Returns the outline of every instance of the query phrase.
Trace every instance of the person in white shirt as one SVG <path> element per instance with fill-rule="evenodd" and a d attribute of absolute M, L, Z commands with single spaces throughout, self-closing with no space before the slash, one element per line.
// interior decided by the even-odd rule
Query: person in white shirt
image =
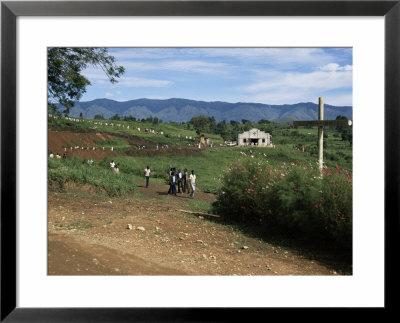
<path fill-rule="evenodd" d="M 175 196 L 176 196 L 176 187 L 177 177 L 175 173 L 175 171 L 172 171 L 170 178 L 171 188 L 171 194 Z"/>
<path fill-rule="evenodd" d="M 196 176 L 194 172 L 194 170 L 192 170 L 190 176 L 189 175 L 189 180 L 191 185 L 191 189 L 192 189 L 190 196 L 191 197 L 192 197 L 193 199 L 196 185 Z"/>
<path fill-rule="evenodd" d="M 110 164 L 110 167 L 112 171 L 114 171 L 115 165 L 114 161 L 112 160 Z"/>
<path fill-rule="evenodd" d="M 146 180 L 146 188 L 148 188 L 149 184 L 149 179 L 151 171 L 150 170 L 149 166 L 148 165 L 144 171 L 145 176 Z"/>

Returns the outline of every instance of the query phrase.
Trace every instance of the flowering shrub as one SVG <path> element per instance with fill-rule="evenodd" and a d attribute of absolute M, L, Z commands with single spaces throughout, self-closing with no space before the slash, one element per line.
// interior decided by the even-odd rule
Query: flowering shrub
<path fill-rule="evenodd" d="M 267 164 L 247 160 L 243 162 L 238 162 L 229 167 L 222 179 L 222 187 L 217 196 L 217 200 L 214 205 L 217 212 L 225 217 L 244 222 L 276 228 L 289 234 L 294 237 L 308 238 L 315 242 L 342 248 L 350 249 L 352 244 L 352 172 L 338 168 L 324 168 L 321 174 L 318 168 L 312 165 L 300 165 L 293 162 L 288 164 L 284 163 L 278 167 L 272 167 Z"/>

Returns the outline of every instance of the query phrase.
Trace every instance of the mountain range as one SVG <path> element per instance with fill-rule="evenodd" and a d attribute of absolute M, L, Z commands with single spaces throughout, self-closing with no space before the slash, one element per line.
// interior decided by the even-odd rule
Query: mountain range
<path fill-rule="evenodd" d="M 81 113 L 84 118 L 93 119 L 95 115 L 102 115 L 107 119 L 117 114 L 121 117 L 128 116 L 132 116 L 138 119 L 145 119 L 150 116 L 157 117 L 165 122 L 173 121 L 178 122 L 187 122 L 193 117 L 200 115 L 214 117 L 217 122 L 224 120 L 228 122 L 231 120 L 240 121 L 244 119 L 256 122 L 262 119 L 277 122 L 286 122 L 292 120 L 314 120 L 318 119 L 318 105 L 312 102 L 292 104 L 274 105 L 255 103 L 243 103 L 209 102 L 174 98 L 165 100 L 149 99 L 144 98 L 122 102 L 106 99 L 100 99 L 84 102 L 75 102 L 75 106 L 70 111 L 70 116 L 79 117 Z M 335 106 L 324 104 L 324 120 L 330 120 L 335 119 L 339 115 L 345 116 L 349 119 L 352 119 L 352 106 Z M 63 106 L 58 106 L 59 110 L 63 110 Z"/>

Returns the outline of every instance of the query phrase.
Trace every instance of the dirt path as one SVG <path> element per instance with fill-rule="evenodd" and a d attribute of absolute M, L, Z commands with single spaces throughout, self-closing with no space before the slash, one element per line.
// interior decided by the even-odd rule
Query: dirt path
<path fill-rule="evenodd" d="M 269 244 L 258 239 L 247 236 L 228 226 L 219 224 L 197 211 L 202 204 L 213 201 L 214 195 L 197 190 L 194 199 L 190 199 L 187 194 L 179 194 L 175 197 L 167 194 L 168 186 L 151 182 L 149 189 L 145 187 L 144 182 L 140 180 L 137 195 L 128 198 L 112 199 L 105 196 L 92 193 L 88 190 L 71 190 L 63 193 L 49 192 L 48 197 L 48 274 L 53 275 L 328 275 L 341 274 L 338 269 L 330 268 L 324 264 L 304 257 L 291 250 Z M 179 210 L 185 210 L 196 213 L 187 213 Z"/>

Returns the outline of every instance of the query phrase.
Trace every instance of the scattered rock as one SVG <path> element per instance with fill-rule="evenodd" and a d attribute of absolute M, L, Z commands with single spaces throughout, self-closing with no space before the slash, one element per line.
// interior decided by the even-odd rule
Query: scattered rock
<path fill-rule="evenodd" d="M 128 224 L 127 227 L 127 229 L 132 230 L 133 228 L 134 227 L 130 224 Z"/>
<path fill-rule="evenodd" d="M 145 228 L 141 226 L 136 228 L 138 229 L 136 230 L 145 231 Z"/>
<path fill-rule="evenodd" d="M 201 240 L 196 240 L 197 243 L 199 243 L 203 244 L 203 241 Z"/>
<path fill-rule="evenodd" d="M 205 259 L 207 259 L 207 256 L 204 254 L 202 254 L 202 258 Z"/>
<path fill-rule="evenodd" d="M 248 249 L 250 247 L 246 246 L 242 246 L 242 249 Z"/>
<path fill-rule="evenodd" d="M 204 217 L 202 216 L 197 217 L 200 219 L 204 219 Z"/>

